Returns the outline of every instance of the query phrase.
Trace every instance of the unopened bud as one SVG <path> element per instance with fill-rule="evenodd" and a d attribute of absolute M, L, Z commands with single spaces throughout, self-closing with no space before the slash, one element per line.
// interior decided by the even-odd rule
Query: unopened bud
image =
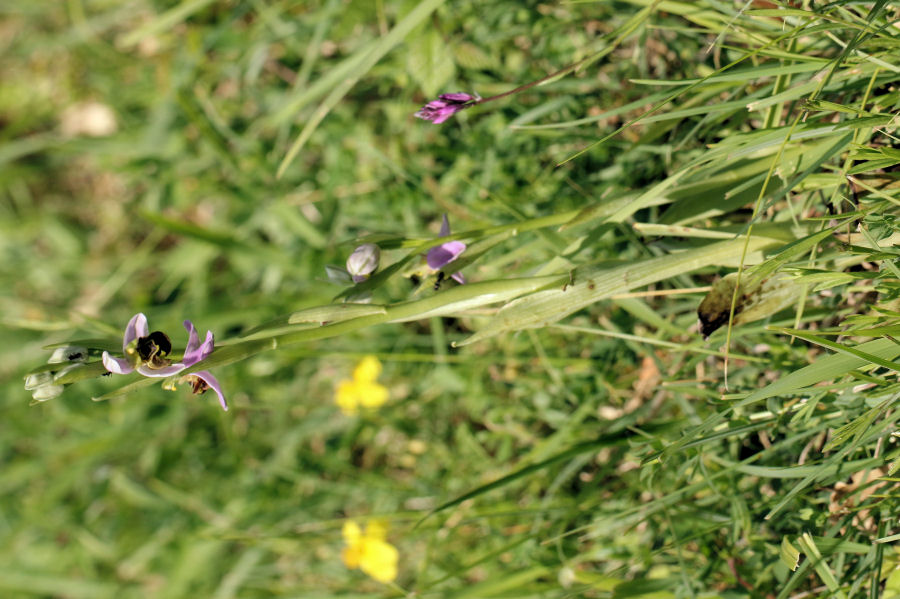
<path fill-rule="evenodd" d="M 83 362 L 87 361 L 88 355 L 88 351 L 86 347 L 70 345 L 56 348 L 51 356 L 48 360 L 48 363 Z"/>
<path fill-rule="evenodd" d="M 357 247 L 347 260 L 346 267 L 354 282 L 357 283 L 364 281 L 378 268 L 380 259 L 380 250 L 378 246 L 372 243 L 368 243 Z"/>
<path fill-rule="evenodd" d="M 48 401 L 57 397 L 63 392 L 65 386 L 61 385 L 50 384 L 41 386 L 33 390 L 32 395 L 33 399 L 38 402 Z"/>
<path fill-rule="evenodd" d="M 54 372 L 48 370 L 36 373 L 25 376 L 24 388 L 30 391 L 38 388 L 42 386 L 52 384 Z"/>

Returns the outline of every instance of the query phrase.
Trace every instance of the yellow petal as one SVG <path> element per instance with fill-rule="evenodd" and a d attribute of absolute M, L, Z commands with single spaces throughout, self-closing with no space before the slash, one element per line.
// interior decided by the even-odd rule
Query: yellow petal
<path fill-rule="evenodd" d="M 339 383 L 335 395 L 335 401 L 343 413 L 350 415 L 355 414 L 358 408 L 360 401 L 360 393 L 359 386 L 355 381 L 344 380 Z"/>
<path fill-rule="evenodd" d="M 361 556 L 360 545 L 354 545 L 343 548 L 342 552 L 342 560 L 346 566 L 351 569 L 355 569 L 360 567 L 360 560 Z"/>
<path fill-rule="evenodd" d="M 397 577 L 398 550 L 385 541 L 369 539 L 364 539 L 360 559 L 360 569 L 374 579 L 384 583 L 392 581 Z"/>
<path fill-rule="evenodd" d="M 366 408 L 375 408 L 384 404 L 388 398 L 388 388 L 376 383 L 359 384 L 359 395 L 358 400 L 360 405 Z"/>
<path fill-rule="evenodd" d="M 348 545 L 358 544 L 362 537 L 362 532 L 358 524 L 353 521 L 349 520 L 344 523 L 342 530 L 342 534 L 345 541 Z"/>
<path fill-rule="evenodd" d="M 385 521 L 376 519 L 368 521 L 366 528 L 365 535 L 366 539 L 378 540 L 382 541 L 386 539 L 387 531 L 387 525 Z"/>
<path fill-rule="evenodd" d="M 376 380 L 382 371 L 382 366 L 378 359 L 374 356 L 369 355 L 364 357 L 355 368 L 353 372 L 353 379 L 358 382 L 372 382 Z"/>

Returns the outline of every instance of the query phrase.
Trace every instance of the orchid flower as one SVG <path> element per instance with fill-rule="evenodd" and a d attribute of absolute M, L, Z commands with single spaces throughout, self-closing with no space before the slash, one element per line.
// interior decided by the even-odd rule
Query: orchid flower
<path fill-rule="evenodd" d="M 457 259 L 466 250 L 466 244 L 457 240 L 453 240 L 432 248 L 426 253 L 426 261 L 429 267 L 435 271 L 440 271 L 443 267 Z M 440 237 L 444 237 L 450 235 L 450 228 L 448 218 L 444 213 L 440 233 Z M 466 282 L 461 272 L 457 272 L 451 277 L 462 285 Z"/>
<path fill-rule="evenodd" d="M 456 113 L 475 104 L 478 100 L 478 98 L 469 94 L 460 92 L 440 95 L 437 100 L 433 100 L 421 108 L 414 116 L 434 123 L 439 124 L 447 120 Z"/>
<path fill-rule="evenodd" d="M 167 335 L 159 330 L 150 333 L 146 316 L 142 313 L 138 313 L 131 319 L 126 327 L 123 338 L 123 353 L 126 358 L 117 358 L 104 351 L 102 357 L 103 366 L 110 372 L 116 374 L 127 374 L 136 371 L 145 377 L 167 377 L 172 376 L 204 360 L 214 351 L 214 336 L 211 330 L 207 332 L 205 341 L 201 344 L 198 333 L 192 322 L 186 319 L 183 324 L 189 335 L 188 343 L 181 361 L 173 363 L 168 357 L 173 347 Z M 185 376 L 192 384 L 193 393 L 200 394 L 211 388 L 216 392 L 223 410 L 229 410 L 220 385 L 216 378 L 207 371 L 198 371 Z"/>

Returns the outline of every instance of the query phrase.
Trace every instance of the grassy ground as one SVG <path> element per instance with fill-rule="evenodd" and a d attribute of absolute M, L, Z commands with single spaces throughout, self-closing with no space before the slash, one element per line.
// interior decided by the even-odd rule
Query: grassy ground
<path fill-rule="evenodd" d="M 896 544 L 900 295 L 896 114 L 900 101 L 900 12 L 889 2 L 598 1 L 593 3 L 265 1 L 70 1 L 63 3 L 11 2 L 0 8 L 0 313 L 0 403 L 0 595 L 7 597 L 778 597 L 900 597 Z M 137 375 L 102 377 L 100 350 L 120 351 L 122 330 L 137 311 L 184 348 L 183 319 L 215 332 L 217 349 L 204 363 L 221 381 L 232 409 L 222 412 L 212 393 L 173 392 Z M 342 562 L 344 523 L 381 519 L 399 555 L 397 580 L 384 584 Z M 21 380 L 50 357 L 47 345 L 89 339 L 90 360 L 65 374 L 62 396 L 32 405 Z M 335 391 L 367 354 L 379 357 L 389 400 L 379 408 L 346 415 L 335 405 Z M 579 69 L 517 94 L 466 109 L 439 126 L 413 118 L 415 110 L 442 92 L 499 94 L 583 60 Z M 443 214 L 468 248 L 455 264 L 469 282 L 437 282 L 421 256 L 437 238 Z M 362 239 L 382 247 L 381 271 L 357 288 L 329 282 L 325 266 L 342 264 Z M 696 313 L 703 297 L 710 330 L 699 334 Z M 372 299 L 349 314 L 341 300 Z"/>

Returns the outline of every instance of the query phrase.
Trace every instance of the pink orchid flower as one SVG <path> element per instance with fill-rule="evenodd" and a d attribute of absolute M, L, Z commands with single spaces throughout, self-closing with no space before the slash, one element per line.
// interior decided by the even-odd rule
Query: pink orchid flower
<path fill-rule="evenodd" d="M 435 271 L 440 271 L 443 267 L 457 259 L 466 249 L 466 244 L 457 240 L 453 240 L 432 248 L 426 253 L 426 261 L 429 267 Z M 440 236 L 443 237 L 450 235 L 450 228 L 447 214 L 443 215 L 442 224 L 440 231 Z M 451 277 L 461 284 L 465 284 L 465 279 L 460 272 L 457 272 Z"/>
<path fill-rule="evenodd" d="M 142 313 L 138 313 L 131 319 L 126 327 L 123 338 L 123 358 L 115 358 L 107 352 L 103 352 L 102 361 L 105 368 L 110 372 L 116 374 L 128 374 L 135 371 L 146 377 L 167 377 L 172 376 L 204 360 L 214 351 L 214 336 L 211 330 L 207 332 L 205 341 L 201 344 L 198 333 L 192 322 L 186 319 L 183 324 L 190 336 L 181 362 L 173 362 L 168 358 L 172 349 L 168 336 L 158 330 L 150 333 L 146 316 Z M 228 410 L 227 402 L 217 379 L 207 371 L 198 371 L 185 376 L 192 382 L 193 392 L 199 394 L 211 388 L 216 392 L 223 410 Z"/>

